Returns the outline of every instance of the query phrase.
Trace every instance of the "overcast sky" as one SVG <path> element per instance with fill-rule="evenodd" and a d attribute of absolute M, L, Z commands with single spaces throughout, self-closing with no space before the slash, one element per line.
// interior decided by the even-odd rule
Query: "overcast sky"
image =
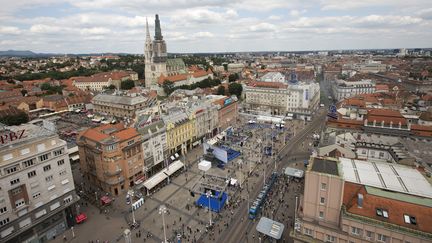
<path fill-rule="evenodd" d="M 235 51 L 286 51 L 340 49 L 432 47 L 432 0 L 0 0 L 0 50 L 31 50 L 37 52 L 73 53 L 112 52 L 143 53 L 145 34 L 145 21 L 148 16 L 152 38 L 154 34 L 154 16 L 157 12 L 161 18 L 162 33 L 167 43 L 168 52 L 212 52 Z"/>

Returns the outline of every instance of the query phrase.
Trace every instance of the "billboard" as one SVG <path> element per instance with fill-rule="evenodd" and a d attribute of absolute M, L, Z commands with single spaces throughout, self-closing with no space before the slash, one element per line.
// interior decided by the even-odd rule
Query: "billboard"
<path fill-rule="evenodd" d="M 216 146 L 214 146 L 210 145 L 206 142 L 203 147 L 204 151 L 204 154 L 206 154 L 208 149 L 210 148 L 213 150 L 212 153 L 217 159 L 225 163 L 229 162 L 228 161 L 228 155 L 227 151 Z"/>

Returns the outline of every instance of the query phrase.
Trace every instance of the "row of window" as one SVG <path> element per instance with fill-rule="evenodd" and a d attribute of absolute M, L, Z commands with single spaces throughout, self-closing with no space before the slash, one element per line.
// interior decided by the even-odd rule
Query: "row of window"
<path fill-rule="evenodd" d="M 35 177 L 37 175 L 36 170 L 34 170 L 27 173 L 29 179 L 30 178 Z M 20 181 L 20 179 L 18 178 L 11 180 L 10 183 L 12 185 L 18 184 Z M 44 172 L 47 172 L 51 170 L 51 165 L 47 165 L 43 167 Z M 64 159 L 57 161 L 58 166 L 64 165 Z M 66 175 L 65 170 L 62 170 L 65 172 L 62 174 L 60 171 L 60 175 L 64 175 L 65 173 Z"/>
<path fill-rule="evenodd" d="M 388 236 L 383 234 L 377 233 L 376 236 L 376 241 L 381 242 L 386 242 L 391 238 Z M 360 228 L 352 227 L 351 234 L 358 236 L 360 236 L 362 235 L 362 231 Z M 370 241 L 374 239 L 374 233 L 366 230 L 364 235 L 365 239 L 369 240 Z M 304 235 L 314 237 L 314 231 L 311 229 L 305 227 L 303 230 Z M 327 234 L 325 238 L 325 242 L 336 242 L 337 237 L 330 235 Z"/>

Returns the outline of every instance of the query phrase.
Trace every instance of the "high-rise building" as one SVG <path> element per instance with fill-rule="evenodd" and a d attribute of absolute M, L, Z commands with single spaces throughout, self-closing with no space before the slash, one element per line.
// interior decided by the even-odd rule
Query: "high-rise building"
<path fill-rule="evenodd" d="M 44 242 L 52 239 L 63 232 L 67 228 L 69 219 L 74 219 L 75 211 L 74 203 L 79 199 L 75 192 L 75 190 L 66 142 L 60 139 L 55 132 L 46 128 L 31 124 L 26 124 L 18 126 L 1 126 L 0 137 L 0 242 Z"/>

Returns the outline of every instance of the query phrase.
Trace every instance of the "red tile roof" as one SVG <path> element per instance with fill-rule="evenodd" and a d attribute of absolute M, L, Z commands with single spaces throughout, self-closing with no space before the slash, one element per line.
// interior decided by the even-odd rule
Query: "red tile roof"
<path fill-rule="evenodd" d="M 387 109 L 369 109 L 368 111 L 367 118 L 368 122 L 371 122 L 376 121 L 377 124 L 381 123 L 383 120 L 385 124 L 389 124 L 392 122 L 395 127 L 400 121 L 401 125 L 406 125 L 407 123 L 406 119 L 403 117 L 399 111 Z"/>
<path fill-rule="evenodd" d="M 432 217 L 432 208 L 423 205 L 419 205 L 403 201 L 370 194 L 367 193 L 365 186 L 348 182 L 345 182 L 343 198 L 343 202 L 348 212 L 354 214 L 381 221 L 425 232 L 432 232 L 432 225 L 431 221 Z M 404 214 L 415 217 L 417 222 L 416 225 L 404 223 Z M 381 217 L 376 214 L 376 209 L 378 208 L 383 209 L 388 211 L 388 218 Z M 358 207 L 357 202 L 358 193 L 363 194 L 363 204 L 361 208 Z M 415 197 L 417 196 L 409 195 Z"/>

